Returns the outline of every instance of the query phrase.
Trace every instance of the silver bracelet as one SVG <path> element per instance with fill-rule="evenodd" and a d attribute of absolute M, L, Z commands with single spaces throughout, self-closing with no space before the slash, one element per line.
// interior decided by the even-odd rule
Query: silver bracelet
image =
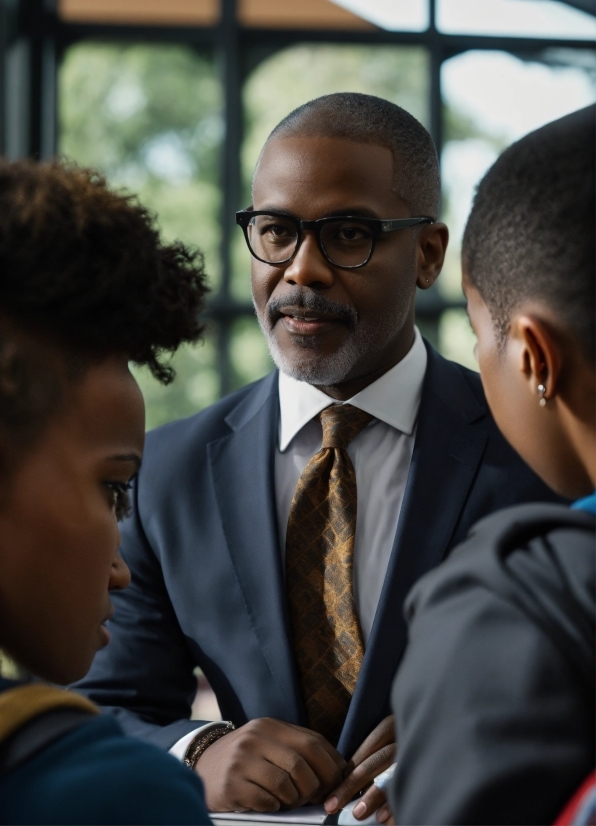
<path fill-rule="evenodd" d="M 199 733 L 191 742 L 186 751 L 183 761 L 189 768 L 194 769 L 199 759 L 209 746 L 224 736 L 235 730 L 235 725 L 230 721 L 222 721 L 208 731 L 203 733 Z"/>

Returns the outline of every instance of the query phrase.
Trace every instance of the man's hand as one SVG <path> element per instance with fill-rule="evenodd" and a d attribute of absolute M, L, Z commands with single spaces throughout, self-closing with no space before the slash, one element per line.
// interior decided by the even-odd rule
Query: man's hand
<path fill-rule="evenodd" d="M 268 718 L 260 718 L 252 721 L 218 740 L 207 748 L 196 764 L 196 770 L 204 782 L 207 806 L 210 811 L 243 811 L 250 810 L 265 812 L 301 806 L 318 798 L 322 799 L 341 782 L 346 763 L 344 759 L 320 734 L 298 726 Z"/>
<path fill-rule="evenodd" d="M 372 783 L 373 779 L 393 763 L 396 749 L 394 730 L 394 718 L 392 714 L 383 720 L 366 739 L 345 767 L 343 782 L 331 792 L 325 803 L 325 809 L 330 815 L 345 806 L 359 792 L 365 789 Z M 378 822 L 389 823 L 391 816 L 386 803 L 385 792 L 372 785 L 353 809 L 353 816 L 360 821 L 382 807 L 377 816 Z"/>

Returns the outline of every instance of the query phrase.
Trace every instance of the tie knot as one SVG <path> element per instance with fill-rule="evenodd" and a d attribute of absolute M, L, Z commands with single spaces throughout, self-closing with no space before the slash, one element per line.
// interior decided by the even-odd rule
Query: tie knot
<path fill-rule="evenodd" d="M 333 405 L 323 410 L 319 415 L 323 430 L 322 449 L 329 448 L 335 448 L 346 449 L 351 442 L 372 419 L 372 415 L 349 404 Z"/>

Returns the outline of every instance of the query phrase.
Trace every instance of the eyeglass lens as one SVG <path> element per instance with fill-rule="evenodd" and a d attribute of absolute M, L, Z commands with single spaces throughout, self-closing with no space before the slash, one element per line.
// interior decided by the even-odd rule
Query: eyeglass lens
<path fill-rule="evenodd" d="M 332 263 L 339 266 L 352 267 L 361 265 L 368 259 L 373 245 L 373 236 L 369 227 L 354 220 L 340 219 L 323 224 L 320 237 L 323 252 Z M 258 215 L 251 220 L 247 228 L 248 239 L 252 251 L 258 258 L 272 264 L 285 262 L 293 256 L 298 243 L 298 235 L 296 226 L 292 221 L 277 215 Z"/>

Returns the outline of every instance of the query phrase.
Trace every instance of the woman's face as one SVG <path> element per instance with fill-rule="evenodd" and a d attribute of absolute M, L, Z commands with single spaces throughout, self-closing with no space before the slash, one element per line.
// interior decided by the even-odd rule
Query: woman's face
<path fill-rule="evenodd" d="M 140 465 L 144 436 L 144 408 L 142 396 L 124 357 L 112 357 L 89 368 L 81 380 L 69 386 L 66 403 L 49 424 L 38 442 L 18 460 L 0 504 L 0 644 L 24 667 L 48 681 L 64 684 L 77 680 L 86 674 L 97 650 L 108 644 L 109 634 L 105 626 L 112 609 L 108 591 L 127 587 L 131 575 L 118 553 L 119 539 L 117 516 L 126 506 L 126 487 Z"/>

